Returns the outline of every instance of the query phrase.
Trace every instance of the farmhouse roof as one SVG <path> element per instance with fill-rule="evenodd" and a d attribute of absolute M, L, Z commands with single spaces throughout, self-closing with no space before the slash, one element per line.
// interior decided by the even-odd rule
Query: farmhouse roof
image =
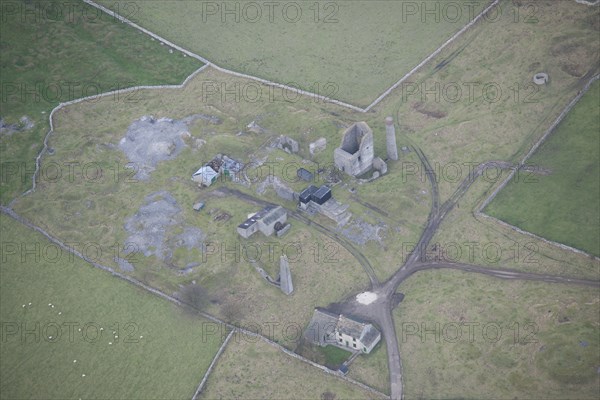
<path fill-rule="evenodd" d="M 380 333 L 373 325 L 369 324 L 366 330 L 363 332 L 363 336 L 361 336 L 360 340 L 362 344 L 368 347 L 369 347 L 380 337 Z"/>
<path fill-rule="evenodd" d="M 340 315 L 337 321 L 336 329 L 340 334 L 344 334 L 360 340 L 363 345 L 368 346 L 374 342 L 380 334 L 378 330 L 371 324 L 360 322 L 346 317 L 342 315 Z"/>
<path fill-rule="evenodd" d="M 308 327 L 305 332 L 305 336 L 308 340 L 320 342 L 324 336 L 328 336 L 334 333 L 336 327 L 338 316 L 321 309 L 316 308 L 310 321 Z"/>

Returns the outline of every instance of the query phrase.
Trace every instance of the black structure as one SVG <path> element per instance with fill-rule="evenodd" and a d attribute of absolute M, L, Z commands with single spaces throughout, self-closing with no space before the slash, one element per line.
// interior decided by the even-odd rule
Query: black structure
<path fill-rule="evenodd" d="M 303 180 L 309 182 L 310 182 L 314 179 L 314 175 L 310 172 L 307 170 L 303 168 L 299 168 L 297 171 L 297 176 Z"/>
<path fill-rule="evenodd" d="M 312 194 L 311 199 L 314 202 L 320 205 L 322 205 L 328 200 L 332 198 L 331 190 L 330 188 L 324 185 L 317 190 L 317 191 Z"/>
<path fill-rule="evenodd" d="M 304 204 L 306 204 L 310 201 L 312 200 L 312 196 L 318 189 L 315 185 L 311 185 L 305 189 L 300 193 L 299 197 L 299 201 Z"/>

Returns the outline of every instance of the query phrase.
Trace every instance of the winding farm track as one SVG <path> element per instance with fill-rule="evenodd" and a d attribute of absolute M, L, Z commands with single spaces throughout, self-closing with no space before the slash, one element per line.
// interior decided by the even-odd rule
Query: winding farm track
<path fill-rule="evenodd" d="M 376 301 L 368 305 L 364 305 L 357 302 L 354 295 L 339 303 L 330 306 L 333 311 L 355 316 L 361 319 L 375 323 L 381 328 L 387 348 L 391 399 L 403 399 L 402 376 L 402 366 L 396 330 L 392 312 L 395 305 L 394 297 L 400 284 L 415 273 L 426 270 L 441 269 L 455 269 L 465 272 L 476 273 L 507 280 L 522 280 L 543 282 L 551 284 L 564 284 L 579 285 L 600 288 L 600 281 L 581 279 L 573 277 L 531 273 L 508 269 L 494 269 L 476 265 L 439 261 L 427 261 L 426 253 L 429 243 L 446 217 L 469 189 L 488 168 L 515 169 L 514 165 L 508 162 L 492 160 L 477 165 L 459 185 L 451 196 L 444 203 L 440 205 L 437 177 L 427 157 L 419 147 L 412 145 L 413 149 L 419 158 L 424 168 L 431 187 L 431 207 L 427 222 L 415 248 L 409 255 L 403 265 L 384 284 L 378 281 L 370 263 L 363 254 L 344 238 L 332 230 L 309 219 L 303 214 L 297 211 L 288 210 L 292 218 L 315 228 L 347 249 L 359 262 L 371 280 L 371 290 L 378 295 Z M 261 199 L 234 189 L 220 187 L 216 190 L 224 194 L 231 195 L 262 206 L 271 204 Z M 377 208 L 376 212 L 385 213 Z"/>
<path fill-rule="evenodd" d="M 437 178 L 426 156 L 420 148 L 412 146 L 424 167 L 431 186 L 431 196 L 432 202 L 428 219 L 417 245 L 402 266 L 384 283 L 379 282 L 368 259 L 348 241 L 332 230 L 309 219 L 304 215 L 296 211 L 289 211 L 292 218 L 311 226 L 346 248 L 359 262 L 370 279 L 371 290 L 378 294 L 378 300 L 368 305 L 359 304 L 353 295 L 335 306 L 337 310 L 375 323 L 381 328 L 387 349 L 390 379 L 391 399 L 403 399 L 402 374 L 402 367 L 394 321 L 392 312 L 395 305 L 393 297 L 401 283 L 416 272 L 433 269 L 454 269 L 466 272 L 483 274 L 501 279 L 538 281 L 554 284 L 567 284 L 600 287 L 600 281 L 550 275 L 529 273 L 506 269 L 498 270 L 475 265 L 437 261 L 424 261 L 427 247 L 444 219 L 479 176 L 487 168 L 513 168 L 512 164 L 501 161 L 490 161 L 479 165 L 472 174 L 465 179 L 447 201 L 440 205 Z M 487 12 L 497 4 L 499 0 L 495 0 L 472 21 L 402 78 L 388 89 L 366 108 L 362 108 L 336 100 L 269 81 L 222 68 L 199 56 L 170 42 L 90 0 L 82 0 L 180 51 L 205 63 L 206 64 L 188 77 L 181 85 L 149 86 L 130 88 L 89 97 L 94 98 L 141 89 L 181 88 L 194 76 L 209 66 L 225 73 L 293 91 L 363 113 L 368 112 L 404 81 L 443 50 L 449 44 L 473 25 Z M 181 306 L 190 306 L 177 299 L 137 280 L 91 260 L 16 213 L 11 207 L 17 197 L 10 203 L 9 207 L 0 206 L 0 212 L 43 235 L 49 240 L 95 267 L 110 273 L 156 295 Z M 289 355 L 330 373 L 326 368 L 296 354 L 265 337 L 227 323 L 208 314 L 199 314 L 215 323 L 222 324 L 233 330 L 252 336 L 257 336 Z M 36 177 L 40 167 L 41 158 L 46 151 L 48 138 L 53 131 L 53 114 L 65 106 L 90 99 L 84 98 L 61 104 L 50 112 L 50 130 L 44 138 L 44 146 L 36 159 L 36 167 L 31 188 L 24 195 L 36 190 Z M 259 204 L 270 204 L 263 200 L 233 189 L 221 188 L 224 193 L 232 194 Z M 341 378 L 379 395 L 383 394 L 368 386 L 341 375 Z M 574 0 L 581 4 L 598 5 L 599 1 Z M 209 373 L 207 373 L 197 390 L 200 391 Z M 381 213 L 385 211 L 369 207 Z M 529 156 L 536 149 L 531 149 Z"/>
<path fill-rule="evenodd" d="M 415 249 L 411 252 L 402 266 L 384 283 L 373 288 L 378 297 L 376 301 L 368 305 L 364 305 L 357 302 L 354 296 L 348 297 L 344 302 L 333 305 L 334 311 L 356 316 L 361 319 L 375 323 L 381 328 L 387 349 L 391 399 L 398 400 L 403 398 L 402 375 L 402 367 L 396 330 L 392 312 L 395 305 L 393 297 L 401 283 L 416 272 L 433 269 L 455 269 L 467 272 L 478 273 L 502 279 L 536 281 L 557 284 L 569 284 L 600 287 L 600 281 L 558 276 L 529 273 L 506 269 L 499 270 L 475 265 L 445 262 L 426 262 L 426 250 L 432 238 L 445 218 L 480 175 L 488 168 L 514 168 L 511 163 L 500 161 L 490 161 L 479 164 L 459 185 L 449 199 L 440 206 L 437 178 L 426 156 L 420 148 L 412 146 L 422 163 L 431 186 L 432 203 L 428 220 Z"/>
<path fill-rule="evenodd" d="M 402 366 L 396 330 L 392 312 L 395 305 L 394 296 L 400 284 L 416 272 L 433 269 L 454 269 L 466 272 L 483 274 L 501 279 L 538 281 L 555 284 L 567 284 L 600 287 L 600 281 L 582 279 L 571 277 L 528 273 L 506 269 L 498 270 L 475 265 L 437 261 L 426 261 L 426 250 L 431 240 L 445 218 L 480 175 L 488 168 L 514 168 L 511 163 L 500 161 L 490 161 L 479 164 L 460 184 L 447 201 L 440 205 L 437 178 L 429 161 L 422 150 L 416 146 L 412 146 L 424 168 L 431 187 L 431 207 L 427 222 L 416 247 L 409 255 L 404 264 L 384 284 L 380 283 L 369 260 L 347 240 L 331 229 L 312 220 L 296 210 L 288 210 L 291 217 L 317 230 L 347 249 L 358 261 L 370 279 L 370 289 L 378 295 L 378 300 L 368 305 L 359 304 L 353 295 L 335 306 L 336 312 L 340 312 L 373 322 L 381 328 L 387 349 L 391 399 L 403 399 L 402 374 Z M 116 276 L 181 306 L 190 306 L 177 299 L 119 272 L 90 260 L 22 217 L 9 207 L 0 206 L 0 212 L 33 229 L 64 249 L 87 262 Z M 285 352 L 317 367 L 315 363 L 291 352 L 267 338 L 226 323 L 208 314 L 200 313 L 205 318 L 249 335 L 257 336 Z M 262 206 L 272 204 L 264 200 L 231 188 L 222 187 L 214 190 L 227 195 L 231 195 Z M 343 377 L 350 382 L 380 395 L 381 393 L 370 387 L 359 382 Z"/>
<path fill-rule="evenodd" d="M 358 261 L 368 276 L 371 283 L 371 288 L 378 287 L 380 284 L 375 274 L 373 267 L 367 258 L 346 239 L 333 230 L 310 219 L 303 214 L 295 210 L 287 209 L 289 215 L 296 220 L 315 229 L 326 236 L 335 241 L 351 253 Z M 219 192 L 224 194 L 231 195 L 263 207 L 269 205 L 274 205 L 274 204 L 254 196 L 245 193 L 238 190 L 225 187 L 222 187 L 215 190 L 215 192 Z"/>
<path fill-rule="evenodd" d="M 580 285 L 600 288 L 600 281 L 596 280 L 588 280 L 565 276 L 550 275 L 546 274 L 529 273 L 508 269 L 492 269 L 475 265 L 459 263 L 444 262 L 432 261 L 432 262 L 415 263 L 415 270 L 436 269 L 456 269 L 466 272 L 470 272 L 482 274 L 502 279 L 511 280 L 523 280 L 536 281 L 548 283 L 556 283 Z"/>

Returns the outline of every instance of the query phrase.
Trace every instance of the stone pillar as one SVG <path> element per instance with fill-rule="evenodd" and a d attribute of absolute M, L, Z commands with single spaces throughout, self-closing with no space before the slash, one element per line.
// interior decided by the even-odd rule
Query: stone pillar
<path fill-rule="evenodd" d="M 388 117 L 385 119 L 386 129 L 386 137 L 387 153 L 388 159 L 393 160 L 398 160 L 398 154 L 396 140 L 396 136 L 394 122 L 392 117 Z"/>
<path fill-rule="evenodd" d="M 287 257 L 285 254 L 280 257 L 280 287 L 283 293 L 290 295 L 293 291 L 293 287 L 291 274 Z"/>

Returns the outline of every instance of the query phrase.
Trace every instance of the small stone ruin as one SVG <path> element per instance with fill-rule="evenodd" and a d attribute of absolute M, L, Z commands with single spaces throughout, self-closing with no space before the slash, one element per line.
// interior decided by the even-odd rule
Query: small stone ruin
<path fill-rule="evenodd" d="M 326 149 L 326 145 L 327 143 L 326 138 L 321 138 L 317 140 L 316 141 L 309 144 L 309 151 L 311 155 L 311 156 Z"/>
<path fill-rule="evenodd" d="M 544 85 L 548 83 L 549 82 L 549 78 L 548 74 L 543 72 L 538 72 L 540 73 L 535 74 L 533 78 L 533 82 L 537 85 Z"/>

